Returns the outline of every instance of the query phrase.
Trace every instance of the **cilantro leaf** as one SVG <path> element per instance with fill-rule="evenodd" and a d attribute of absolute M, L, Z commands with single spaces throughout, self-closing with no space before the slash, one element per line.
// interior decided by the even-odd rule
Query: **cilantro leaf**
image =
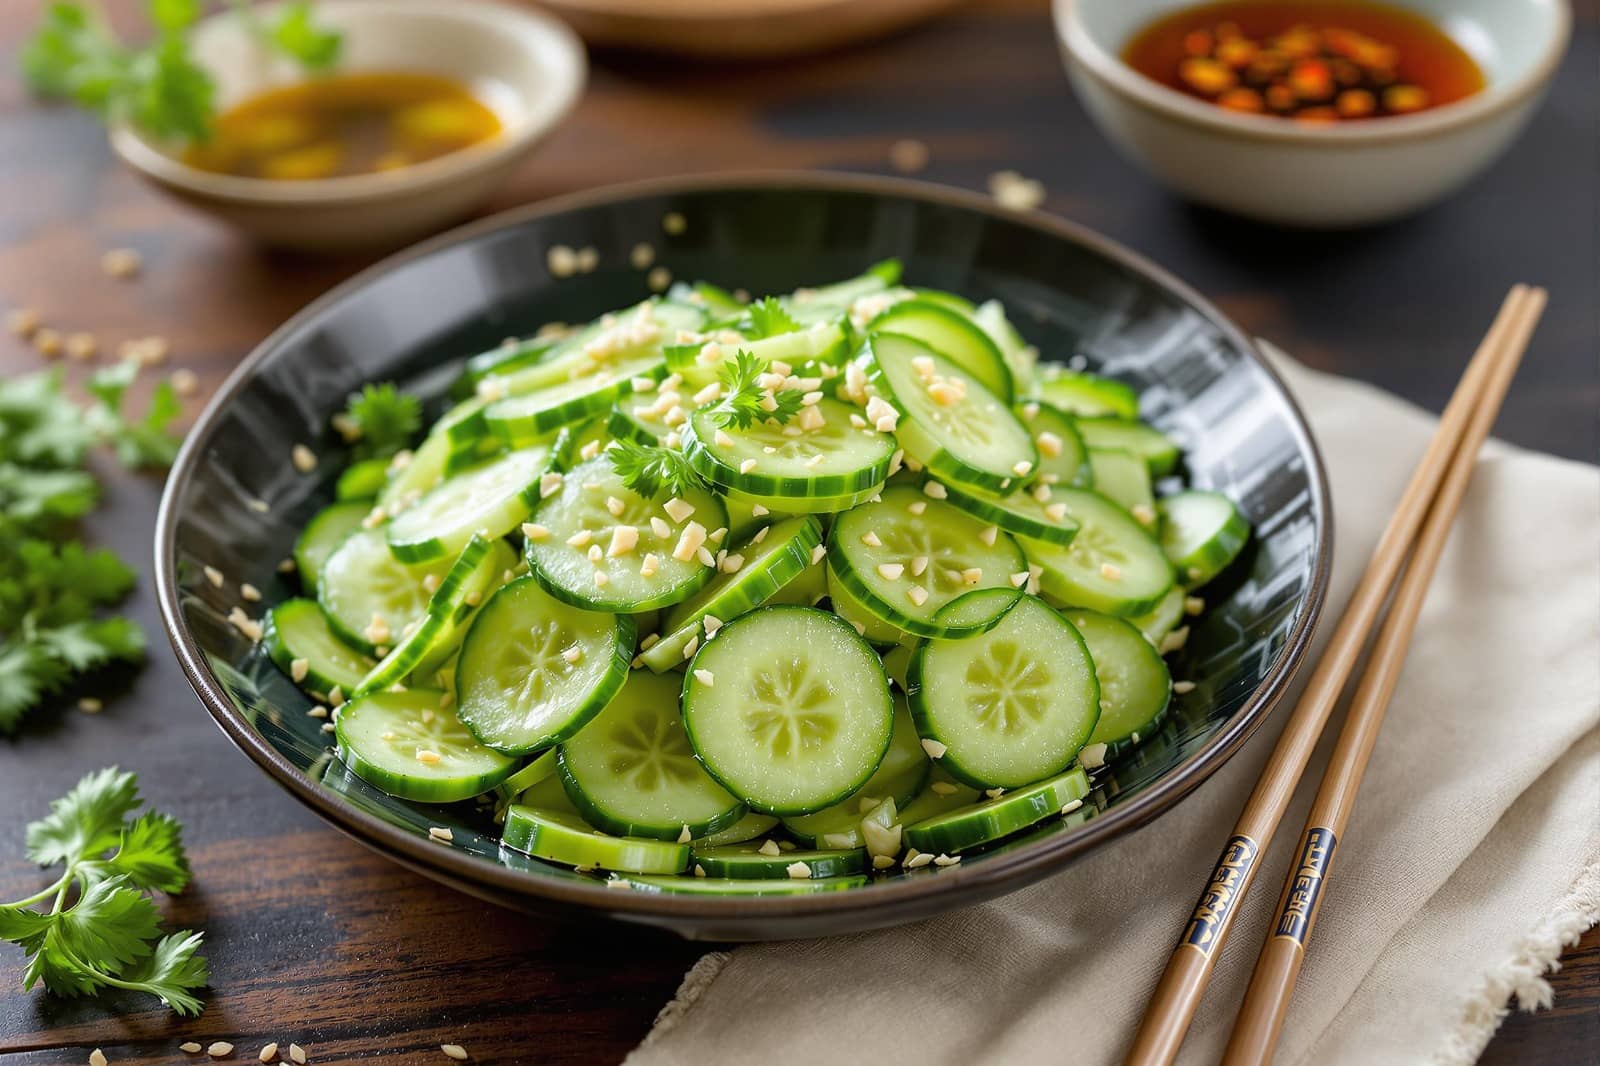
<path fill-rule="evenodd" d="M 77 467 L 82 462 L 86 452 L 95 439 L 95 432 L 86 424 L 80 408 L 64 395 L 60 371 L 43 371 L 12 378 L 0 378 L 0 458 L 25 466 Z"/>
<path fill-rule="evenodd" d="M 390 456 L 407 446 L 416 433 L 421 423 L 421 404 L 416 397 L 400 392 L 393 383 L 366 384 L 360 392 L 349 395 L 343 420 L 353 431 L 359 442 L 357 450 L 363 457 Z"/>
<path fill-rule="evenodd" d="M 796 389 L 773 389 L 763 386 L 760 379 L 767 374 L 766 364 L 748 351 L 740 350 L 732 362 L 724 362 L 721 373 L 723 398 L 712 408 L 714 420 L 725 428 L 746 428 L 759 421 L 770 419 L 780 424 L 786 423 L 798 413 L 802 406 L 803 393 Z"/>
<path fill-rule="evenodd" d="M 91 882 L 83 891 L 74 905 L 54 916 L 60 943 L 75 959 L 103 963 L 107 972 L 115 972 L 125 965 L 150 954 L 151 948 L 147 941 L 159 935 L 159 924 L 155 907 L 149 898 L 130 885 L 124 875 Z"/>
<path fill-rule="evenodd" d="M 167 427 L 181 412 L 181 407 L 170 381 L 162 380 L 154 389 L 144 415 L 136 417 L 126 416 L 123 411 L 127 390 L 134 382 L 141 368 L 136 360 L 123 360 L 117 364 L 95 372 L 85 385 L 98 402 L 88 413 L 88 421 L 105 441 L 111 445 L 122 463 L 131 469 L 149 466 L 162 467 L 171 465 L 181 440 L 169 434 Z"/>
<path fill-rule="evenodd" d="M 83 470 L 67 469 L 39 470 L 7 462 L 0 462 L 0 514 L 13 529 L 28 530 L 79 517 L 91 511 L 98 496 L 98 488 L 93 478 Z"/>
<path fill-rule="evenodd" d="M 156 945 L 151 954 L 119 975 L 119 985 L 154 994 L 180 1016 L 194 1016 L 201 1013 L 204 1004 L 193 992 L 209 984 L 208 960 L 197 952 L 203 942 L 203 934 L 185 930 L 163 937 Z"/>
<path fill-rule="evenodd" d="M 93 857 L 118 845 L 126 818 L 139 804 L 136 775 L 111 767 L 87 775 L 65 796 L 52 803 L 50 815 L 27 826 L 27 857 L 43 866 L 61 863 L 71 864 Z"/>
<path fill-rule="evenodd" d="M 70 674 L 68 668 L 40 648 L 11 641 L 0 641 L 0 732 L 12 733 L 20 724 L 24 714 L 66 681 Z"/>
<path fill-rule="evenodd" d="M 115 852 L 105 859 L 82 864 L 86 875 L 94 878 L 125 876 L 129 882 L 141 888 L 158 890 L 171 894 L 182 890 L 188 883 L 191 873 L 181 842 L 181 826 L 172 817 L 156 812 L 145 812 L 124 828 Z"/>
<path fill-rule="evenodd" d="M 312 4 L 307 0 L 293 0 L 283 5 L 277 18 L 267 31 L 269 40 L 279 51 L 295 60 L 308 70 L 324 70 L 336 64 L 342 50 L 343 40 L 340 32 L 317 26 L 313 18 Z"/>
<path fill-rule="evenodd" d="M 800 325 L 781 304 L 776 297 L 768 296 L 762 300 L 751 304 L 748 309 L 751 324 L 750 337 L 754 339 L 761 339 L 799 330 Z"/>
<path fill-rule="evenodd" d="M 627 487 L 644 498 L 651 499 L 665 492 L 680 496 L 703 487 L 699 477 L 682 453 L 665 447 L 644 445 L 631 440 L 617 439 L 610 444 L 605 453 L 615 471 Z"/>

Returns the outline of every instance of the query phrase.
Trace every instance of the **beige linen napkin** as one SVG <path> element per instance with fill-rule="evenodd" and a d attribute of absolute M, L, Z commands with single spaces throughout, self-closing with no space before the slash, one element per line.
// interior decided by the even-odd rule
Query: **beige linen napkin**
<path fill-rule="evenodd" d="M 1491 443 L 1482 457 L 1425 610 L 1334 871 L 1276 1060 L 1279 1064 L 1469 1063 L 1477 1057 L 1513 998 L 1529 1008 L 1549 999 L 1543 977 L 1563 947 L 1600 919 L 1600 469 Z M 931 1064 L 1112 1063 L 1123 1053 L 1181 923 L 1287 715 L 1287 701 L 1241 753 L 1172 812 L 1054 877 L 1001 899 L 903 928 L 819 941 L 755 945 L 702 958 L 627 1066 L 814 1066 L 845 1061 Z M 1332 627 L 1435 424 L 1433 418 L 1371 387 L 1307 370 L 1275 357 L 1311 422 L 1330 472 L 1338 550 L 1322 639 Z M 1215 1062 L 1223 1047 L 1331 739 L 1330 731 L 1272 848 L 1183 1051 L 1185 1063 Z"/>

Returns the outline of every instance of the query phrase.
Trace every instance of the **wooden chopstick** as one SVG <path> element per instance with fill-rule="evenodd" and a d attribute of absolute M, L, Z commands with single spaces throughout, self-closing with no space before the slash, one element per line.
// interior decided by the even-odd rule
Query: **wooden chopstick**
<path fill-rule="evenodd" d="M 1388 705 L 1399 678 L 1423 603 L 1476 464 L 1478 453 L 1490 431 L 1546 301 L 1545 290 L 1535 288 L 1523 299 L 1491 378 L 1429 512 L 1405 574 L 1394 595 L 1313 804 L 1279 902 L 1278 915 L 1263 947 L 1223 1058 L 1223 1066 L 1248 1066 L 1270 1061 L 1305 955 L 1305 944 L 1312 932 L 1339 840 L 1343 835 Z"/>
<path fill-rule="evenodd" d="M 1206 987 L 1219 950 L 1231 929 L 1238 903 L 1253 882 L 1259 856 L 1271 840 L 1331 712 L 1351 672 L 1489 380 L 1491 368 L 1503 358 L 1503 343 L 1529 290 L 1519 284 L 1511 290 L 1443 412 L 1435 434 L 1406 487 L 1354 593 L 1237 822 L 1164 971 L 1125 1060 L 1128 1066 L 1165 1066 L 1173 1061 Z"/>

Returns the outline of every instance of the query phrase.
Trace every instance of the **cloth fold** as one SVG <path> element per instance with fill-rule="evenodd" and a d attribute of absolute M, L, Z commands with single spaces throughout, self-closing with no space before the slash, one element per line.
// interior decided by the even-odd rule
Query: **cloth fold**
<path fill-rule="evenodd" d="M 1600 469 L 1489 442 L 1434 582 L 1360 797 L 1337 858 L 1276 1060 L 1280 1064 L 1472 1063 L 1513 1001 L 1529 1008 L 1549 1002 L 1545 975 L 1565 945 L 1600 920 Z M 1241 753 L 1173 811 L 1046 881 L 992 902 L 900 928 L 819 941 L 752 945 L 701 959 L 627 1066 L 806 1066 L 841 1060 L 941 1064 L 1114 1063 L 1124 1052 L 1184 916 L 1288 714 L 1298 687 Z M 1433 417 L 1369 386 L 1311 371 L 1272 353 L 1321 443 L 1331 480 L 1338 549 L 1317 655 L 1435 425 Z M 1215 1062 L 1221 1052 L 1343 710 L 1338 712 L 1271 847 L 1180 1058 L 1183 1063 Z"/>

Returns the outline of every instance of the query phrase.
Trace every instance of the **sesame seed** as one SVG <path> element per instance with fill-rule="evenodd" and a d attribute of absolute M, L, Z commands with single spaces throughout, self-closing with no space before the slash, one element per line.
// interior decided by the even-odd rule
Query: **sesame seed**
<path fill-rule="evenodd" d="M 7 315 L 6 324 L 7 330 L 16 337 L 27 338 L 39 329 L 42 319 L 36 310 L 24 307 L 11 310 Z"/>
<path fill-rule="evenodd" d="M 100 699 L 92 697 L 82 697 L 77 702 L 77 708 L 82 712 L 88 714 L 99 714 L 103 709 L 103 703 Z"/>
<path fill-rule="evenodd" d="M 307 1059 L 307 1053 L 297 1044 L 291 1043 L 289 1050 L 291 1059 L 299 1066 L 305 1066 Z"/>
<path fill-rule="evenodd" d="M 442 760 L 442 756 L 437 752 L 427 749 L 418 749 L 415 753 L 415 760 L 426 765 L 438 765 Z"/>
<path fill-rule="evenodd" d="M 678 212 L 668 212 L 663 216 L 661 224 L 663 229 L 667 234 L 676 236 L 685 233 L 687 226 L 687 221 L 684 215 Z"/>
<path fill-rule="evenodd" d="M 923 489 L 924 493 L 929 497 L 934 499 L 943 500 L 947 498 L 948 493 L 944 485 L 935 481 L 930 480 L 924 484 Z"/>
<path fill-rule="evenodd" d="M 1114 564 L 1109 562 L 1103 562 L 1099 569 L 1100 576 L 1105 580 L 1115 582 L 1121 580 L 1122 572 L 1120 568 Z"/>
<path fill-rule="evenodd" d="M 1186 577 L 1191 581 L 1199 581 L 1204 573 L 1197 567 L 1190 566 L 1186 570 Z"/>
<path fill-rule="evenodd" d="M 758 850 L 759 853 L 770 857 L 778 857 L 782 852 L 774 840 L 766 839 Z"/>
<path fill-rule="evenodd" d="M 680 498 L 675 497 L 670 499 L 663 505 L 662 509 L 669 519 L 675 523 L 682 523 L 695 513 L 695 507 Z"/>
<path fill-rule="evenodd" d="M 291 450 L 291 459 L 295 468 L 302 474 L 310 474 L 317 468 L 318 462 L 316 454 L 308 447 L 301 443 L 296 443 Z"/>
<path fill-rule="evenodd" d="M 1067 512 L 1066 503 L 1058 502 L 1049 505 L 1045 509 L 1046 516 L 1052 521 L 1060 523 L 1066 518 Z"/>
<path fill-rule="evenodd" d="M 290 675 L 292 680 L 297 683 L 304 681 L 309 671 L 309 661 L 305 658 L 296 658 L 291 661 L 290 668 Z"/>
<path fill-rule="evenodd" d="M 928 738 L 921 739 L 921 745 L 929 757 L 936 760 L 943 757 L 947 751 L 947 747 L 944 743 Z"/>
<path fill-rule="evenodd" d="M 542 541 L 548 539 L 550 532 L 548 528 L 542 525 L 534 523 L 523 523 L 521 527 L 521 531 L 528 540 L 535 541 Z"/>
<path fill-rule="evenodd" d="M 107 1066 L 108 1061 L 107 1058 L 101 1049 L 95 1048 L 89 1055 L 88 1060 L 91 1066 Z"/>
<path fill-rule="evenodd" d="M 714 687 L 714 676 L 711 671 L 703 669 L 697 669 L 693 671 L 693 675 L 696 679 L 707 687 Z"/>
<path fill-rule="evenodd" d="M 893 856 L 880 854 L 873 856 L 872 864 L 875 869 L 882 870 L 890 868 L 894 865 L 895 860 Z"/>
<path fill-rule="evenodd" d="M 979 535 L 980 540 L 987 546 L 993 546 L 996 542 L 999 531 L 997 526 L 991 525 L 982 530 Z"/>
<path fill-rule="evenodd" d="M 1142 525 L 1148 526 L 1156 523 L 1157 515 L 1153 508 L 1146 504 L 1141 503 L 1134 506 L 1129 513 Z"/>
<path fill-rule="evenodd" d="M 214 587 L 221 588 L 224 582 L 224 577 L 220 570 L 207 564 L 203 569 L 204 576 Z"/>
<path fill-rule="evenodd" d="M 199 1043 L 192 1041 L 188 1041 L 179 1045 L 179 1050 L 189 1054 L 194 1054 L 203 1051 L 203 1047 Z"/>
<path fill-rule="evenodd" d="M 1194 596 L 1185 596 L 1183 603 L 1183 608 L 1185 613 L 1192 616 L 1196 616 L 1203 612 L 1205 608 L 1205 604 L 1202 598 Z"/>
<path fill-rule="evenodd" d="M 990 175 L 987 183 L 990 194 L 1000 206 L 1008 210 L 1027 211 L 1039 207 L 1044 201 L 1045 191 L 1041 182 L 1029 179 L 1014 171 L 1004 170 Z"/>
<path fill-rule="evenodd" d="M 250 602 L 259 602 L 262 598 L 262 594 L 253 584 L 247 583 L 243 583 L 240 587 L 240 594 L 243 599 Z"/>
<path fill-rule="evenodd" d="M 1041 454 L 1050 457 L 1059 456 L 1062 450 L 1063 441 L 1060 436 L 1052 432 L 1046 431 L 1040 433 L 1035 437 L 1035 441 Z"/>
<path fill-rule="evenodd" d="M 811 875 L 811 869 L 808 864 L 802 861 L 796 861 L 785 867 L 786 872 L 791 879 L 809 879 Z"/>
<path fill-rule="evenodd" d="M 928 592 L 920 586 L 913 585 L 908 588 L 907 593 L 908 597 L 914 605 L 919 607 L 923 605 L 928 598 Z"/>
<path fill-rule="evenodd" d="M 961 860 L 960 855 L 952 856 L 942 853 L 933 859 L 934 865 L 941 867 L 947 867 L 959 864 Z"/>
<path fill-rule="evenodd" d="M 903 574 L 905 569 L 904 564 L 894 563 L 882 563 L 877 566 L 878 573 L 885 579 L 891 581 L 899 580 Z"/>
<path fill-rule="evenodd" d="M 235 1045 L 227 1042 L 219 1041 L 213 1043 L 206 1049 L 209 1056 L 216 1058 L 225 1057 L 232 1054 Z"/>
<path fill-rule="evenodd" d="M 958 787 L 952 783 L 941 781 L 932 782 L 930 787 L 936 794 L 945 795 L 952 795 L 959 791 Z"/>
<path fill-rule="evenodd" d="M 260 642 L 262 635 L 262 627 L 260 623 L 252 619 L 239 607 L 235 606 L 230 611 L 227 620 L 236 630 L 254 642 Z"/>
<path fill-rule="evenodd" d="M 1041 482 L 1031 490 L 1032 497 L 1038 502 L 1042 504 L 1047 503 L 1051 500 L 1053 493 L 1051 486 L 1047 483 Z"/>
<path fill-rule="evenodd" d="M 1193 691 L 1196 687 L 1194 682 L 1186 680 L 1181 680 L 1173 682 L 1172 689 L 1175 694 L 1183 695 Z"/>
<path fill-rule="evenodd" d="M 571 247 L 564 245 L 554 245 L 547 250 L 546 261 L 548 271 L 553 277 L 564 278 L 572 275 L 578 270 L 577 254 Z"/>
<path fill-rule="evenodd" d="M 469 1057 L 467 1052 L 462 1046 L 455 1044 L 441 1044 L 440 1049 L 446 1057 L 458 1061 L 466 1061 Z M 619 883 L 626 884 L 624 881 Z"/>
<path fill-rule="evenodd" d="M 1020 460 L 1012 466 L 1013 473 L 1020 477 L 1024 477 L 1028 475 L 1033 468 L 1033 462 L 1026 460 Z"/>
<path fill-rule="evenodd" d="M 328 708 L 319 706 L 310 708 L 306 713 L 308 717 L 319 719 L 327 718 L 329 714 Z"/>
<path fill-rule="evenodd" d="M 580 273 L 592 273 L 598 265 L 599 259 L 598 249 L 593 246 L 586 246 L 576 253 L 575 265 Z"/>
<path fill-rule="evenodd" d="M 664 266 L 655 266 L 647 276 L 647 284 L 652 291 L 659 292 L 663 291 L 670 286 L 672 279 L 672 273 Z"/>
<path fill-rule="evenodd" d="M 100 263 L 103 272 L 109 276 L 122 280 L 130 279 L 138 275 L 142 267 L 142 256 L 137 250 L 125 247 L 118 247 L 106 251 L 101 257 Z"/>
<path fill-rule="evenodd" d="M 1086 770 L 1093 769 L 1103 766 L 1107 747 L 1106 743 L 1095 743 L 1087 746 L 1079 752 L 1078 761 Z"/>
<path fill-rule="evenodd" d="M 342 706 L 346 700 L 341 687 L 336 685 L 328 694 L 328 701 L 331 706 L 337 708 Z"/>
<path fill-rule="evenodd" d="M 1064 816 L 1069 814 L 1083 806 L 1083 801 L 1080 799 L 1072 799 L 1062 806 L 1060 813 Z"/>
<path fill-rule="evenodd" d="M 1159 646 L 1160 654 L 1165 655 L 1174 651 L 1181 650 L 1186 644 L 1190 631 L 1189 626 L 1183 626 L 1164 635 Z"/>
<path fill-rule="evenodd" d="M 605 503 L 607 511 L 614 517 L 620 517 L 625 509 L 625 504 L 618 498 L 614 496 L 608 496 Z"/>
<path fill-rule="evenodd" d="M 634 245 L 630 251 L 629 256 L 630 265 L 636 269 L 643 270 L 651 266 L 655 258 L 655 249 L 648 243 L 641 242 Z"/>
<path fill-rule="evenodd" d="M 559 491 L 563 483 L 563 476 L 558 472 L 547 472 L 540 477 L 540 495 L 541 499 L 549 497 Z"/>
<path fill-rule="evenodd" d="M 75 360 L 82 361 L 90 359 L 97 353 L 98 345 L 94 336 L 87 332 L 74 332 L 66 336 L 65 341 L 66 355 Z"/>
<path fill-rule="evenodd" d="M 903 867 L 907 869 L 916 869 L 930 864 L 933 860 L 934 856 L 928 853 L 913 852 L 908 852 L 907 856 L 902 863 Z"/>
<path fill-rule="evenodd" d="M 908 504 L 907 508 L 908 512 L 914 515 L 920 516 L 926 511 L 927 505 L 925 501 L 918 500 Z"/>
<path fill-rule="evenodd" d="M 757 468 L 758 462 L 754 457 L 745 459 L 741 462 L 738 469 L 741 474 L 749 474 Z"/>
<path fill-rule="evenodd" d="M 696 635 L 691 637 L 685 645 L 682 652 L 682 660 L 686 661 L 690 660 L 698 649 L 700 641 L 699 635 Z"/>
<path fill-rule="evenodd" d="M 275 1043 L 267 1043 L 261 1050 L 258 1056 L 258 1061 L 262 1063 L 270 1063 L 276 1058 L 279 1046 Z"/>
<path fill-rule="evenodd" d="M 576 664 L 583 658 L 583 651 L 581 647 L 576 644 L 567 648 L 561 653 L 564 660 L 570 664 Z"/>
<path fill-rule="evenodd" d="M 431 826 L 428 831 L 429 837 L 434 840 L 446 843 L 453 843 L 453 832 L 450 828 L 446 827 Z"/>
<path fill-rule="evenodd" d="M 820 562 L 825 558 L 827 551 L 825 545 L 819 544 L 813 547 L 811 555 L 811 560 L 812 564 L 816 564 Z"/>

